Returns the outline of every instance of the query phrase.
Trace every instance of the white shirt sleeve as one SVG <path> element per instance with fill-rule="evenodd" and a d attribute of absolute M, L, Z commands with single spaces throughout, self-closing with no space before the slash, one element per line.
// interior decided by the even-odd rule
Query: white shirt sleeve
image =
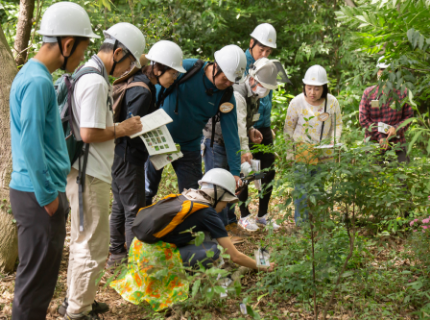
<path fill-rule="evenodd" d="M 109 95 L 109 87 L 104 78 L 99 75 L 93 74 L 89 74 L 84 76 L 76 83 L 74 94 L 75 101 L 77 104 L 79 112 L 79 120 L 81 128 L 91 128 L 106 129 L 107 125 L 107 98 Z"/>
<path fill-rule="evenodd" d="M 248 152 L 249 152 L 249 141 L 247 133 L 246 121 L 247 115 L 247 107 L 245 98 L 239 93 L 236 91 L 234 91 L 234 95 L 236 102 L 237 117 L 238 131 L 239 138 L 240 140 L 241 150 L 243 150 L 242 154 Z"/>

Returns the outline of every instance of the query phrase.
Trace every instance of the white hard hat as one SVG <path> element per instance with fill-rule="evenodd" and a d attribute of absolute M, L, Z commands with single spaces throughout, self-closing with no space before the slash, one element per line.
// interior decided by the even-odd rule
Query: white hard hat
<path fill-rule="evenodd" d="M 171 41 L 165 40 L 161 40 L 154 44 L 151 48 L 146 56 L 145 55 L 146 59 L 162 64 L 182 73 L 188 72 L 182 67 L 183 54 L 181 48 L 175 43 Z"/>
<path fill-rule="evenodd" d="M 105 42 L 113 43 L 117 40 L 124 45 L 131 54 L 132 54 L 136 61 L 136 67 L 141 68 L 140 58 L 144 51 L 145 47 L 145 38 L 142 32 L 135 26 L 129 23 L 123 22 L 114 25 L 107 30 L 103 32 L 106 38 Z"/>
<path fill-rule="evenodd" d="M 381 69 L 385 69 L 389 67 L 391 65 L 383 62 L 381 62 L 381 60 L 385 60 L 385 58 L 386 57 L 382 56 L 378 59 L 377 66 L 377 68 Z"/>
<path fill-rule="evenodd" d="M 253 78 L 265 88 L 271 90 L 276 90 L 279 83 L 284 83 L 289 82 L 288 77 L 281 63 L 277 60 L 270 60 L 264 57 L 257 60 L 249 69 L 249 75 Z"/>
<path fill-rule="evenodd" d="M 237 84 L 245 82 L 245 78 L 244 74 L 246 69 L 247 61 L 246 56 L 244 52 L 241 48 L 236 45 L 227 45 L 220 50 L 215 52 L 214 57 L 217 64 L 229 81 L 233 82 Z"/>
<path fill-rule="evenodd" d="M 209 189 L 213 190 L 214 186 L 220 187 L 227 192 L 222 199 L 214 199 L 219 201 L 238 202 L 238 199 L 235 194 L 236 187 L 236 183 L 235 179 L 232 174 L 228 171 L 224 169 L 220 168 L 214 168 L 205 173 L 201 180 L 197 181 L 201 187 L 201 190 Z M 221 196 L 222 194 L 217 195 Z"/>
<path fill-rule="evenodd" d="M 258 25 L 250 35 L 253 38 L 265 46 L 267 46 L 273 48 L 277 48 L 276 42 L 277 36 L 276 30 L 275 29 L 271 24 L 267 23 L 263 23 L 263 24 Z"/>
<path fill-rule="evenodd" d="M 52 37 L 71 36 L 93 38 L 101 38 L 93 32 L 88 14 L 80 5 L 72 2 L 59 2 L 50 6 L 45 12 L 41 21 L 40 28 L 37 32 L 41 35 L 48 37 Z"/>
<path fill-rule="evenodd" d="M 309 85 L 321 86 L 328 83 L 327 75 L 326 71 L 322 66 L 318 65 L 314 65 L 309 68 L 306 72 L 304 79 L 302 80 L 304 84 Z"/>

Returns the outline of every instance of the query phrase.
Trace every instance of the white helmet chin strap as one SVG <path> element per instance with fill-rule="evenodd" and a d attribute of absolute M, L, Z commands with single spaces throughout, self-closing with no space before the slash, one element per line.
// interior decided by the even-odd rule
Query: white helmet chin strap
<path fill-rule="evenodd" d="M 214 209 L 221 200 L 226 192 L 224 189 L 224 191 L 222 195 L 221 195 L 219 199 L 218 200 L 217 193 L 217 186 L 215 185 L 213 185 L 214 191 L 214 197 L 215 201 L 213 207 Z"/>

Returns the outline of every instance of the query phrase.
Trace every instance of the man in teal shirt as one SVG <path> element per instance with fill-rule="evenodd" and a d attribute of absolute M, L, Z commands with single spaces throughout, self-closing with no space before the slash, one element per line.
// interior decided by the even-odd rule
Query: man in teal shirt
<path fill-rule="evenodd" d="M 68 205 L 65 190 L 70 164 L 55 94 L 51 73 L 60 68 L 72 73 L 83 59 L 91 37 L 99 37 L 92 32 L 89 17 L 83 8 L 73 3 L 60 2 L 49 7 L 42 18 L 39 34 L 43 35 L 43 44 L 40 50 L 19 72 L 13 82 L 10 94 L 10 118 L 13 170 L 10 185 L 10 198 L 13 215 L 17 222 L 18 236 L 19 264 L 16 277 L 12 316 L 14 320 L 45 319 L 48 307 L 54 292 L 61 260 L 65 236 L 65 216 L 68 210 Z"/>
<path fill-rule="evenodd" d="M 251 34 L 250 44 L 245 53 L 247 61 L 246 75 L 250 67 L 255 61 L 263 57 L 267 58 L 276 47 L 276 31 L 273 26 L 267 23 L 264 23 L 257 26 Z M 268 95 L 260 99 L 258 112 L 255 116 L 259 118 L 253 126 L 256 130 L 250 140 L 251 142 L 269 145 L 273 144 L 272 132 L 270 126 L 270 121 L 273 91 L 271 89 Z M 209 139 L 205 139 L 204 143 L 206 148 L 204 160 L 206 168 L 212 169 L 218 167 L 228 169 L 229 165 L 225 160 L 226 155 L 223 146 L 215 143 L 213 148 L 209 148 Z M 263 217 L 267 214 L 272 188 L 267 188 L 262 199 L 260 197 L 259 217 Z M 260 159 L 261 163 L 261 170 L 273 166 L 274 160 L 274 155 L 269 153 L 256 153 L 253 158 Z M 234 212 L 234 208 L 224 209 L 221 215 L 226 224 L 233 224 L 237 222 L 236 216 Z M 268 183 L 273 180 L 275 172 L 272 170 L 267 173 L 263 182 Z M 249 216 L 249 211 L 244 203 L 240 206 L 242 218 Z M 250 161 L 254 156 L 248 152 L 241 155 L 241 162 Z M 255 231 L 259 228 L 253 223 L 245 223 L 245 230 L 250 231 Z M 247 188 L 241 193 L 240 200 L 246 202 L 248 195 Z M 263 226 L 268 222 L 264 219 L 260 219 Z"/>
<path fill-rule="evenodd" d="M 220 102 L 226 90 L 235 83 L 242 80 L 246 66 L 246 58 L 242 49 L 235 45 L 229 45 L 214 53 L 215 63 L 205 63 L 202 67 L 193 77 L 182 83 L 176 88 L 176 82 L 172 85 L 175 89 L 164 99 L 161 106 L 171 117 L 174 121 L 167 125 L 174 141 L 180 145 L 183 157 L 173 162 L 172 165 L 178 177 L 179 193 L 188 188 L 198 189 L 198 182 L 202 176 L 200 145 L 203 137 L 203 130 L 208 121 L 220 111 Z M 220 123 L 223 131 L 227 137 L 226 150 L 230 171 L 233 175 L 237 183 L 241 183 L 240 176 L 240 145 L 238 133 L 236 110 L 234 95 L 226 104 L 230 107 L 220 114 Z M 162 170 L 156 170 L 150 161 L 146 162 L 146 205 L 152 204 L 152 198 L 157 194 L 158 186 L 161 180 Z M 183 61 L 183 69 L 190 70 L 197 60 L 193 59 L 187 59 Z M 161 99 L 159 92 L 161 87 L 157 84 L 157 98 Z M 180 75 L 176 81 L 180 81 L 184 75 Z"/>

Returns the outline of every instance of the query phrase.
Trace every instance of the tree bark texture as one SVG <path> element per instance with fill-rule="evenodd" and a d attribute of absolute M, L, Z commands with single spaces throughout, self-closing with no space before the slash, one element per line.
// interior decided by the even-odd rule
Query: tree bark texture
<path fill-rule="evenodd" d="M 35 0 L 20 0 L 17 29 L 14 47 L 16 51 L 16 55 L 15 59 L 16 65 L 23 65 L 27 58 L 28 47 L 31 34 L 31 30 L 33 18 L 33 14 L 35 5 Z"/>
<path fill-rule="evenodd" d="M 4 273 L 13 272 L 18 255 L 18 250 L 17 229 L 15 224 L 13 224 L 13 218 L 10 206 L 9 195 L 9 183 L 11 178 L 12 166 L 12 159 L 10 139 L 10 128 L 9 99 L 10 89 L 17 70 L 12 54 L 7 42 L 1 26 L 0 27 L 0 120 L 0 203 L 0 272 Z"/>

